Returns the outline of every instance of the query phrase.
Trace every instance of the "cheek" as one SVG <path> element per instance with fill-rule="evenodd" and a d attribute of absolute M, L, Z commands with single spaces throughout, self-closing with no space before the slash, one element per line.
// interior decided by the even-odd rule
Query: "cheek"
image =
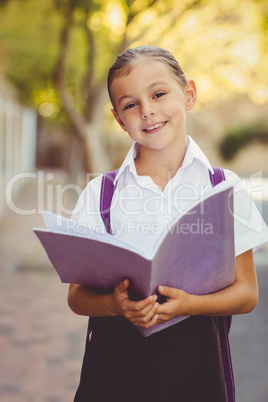
<path fill-rule="evenodd" d="M 176 113 L 180 113 L 184 111 L 185 111 L 186 105 L 185 99 L 183 95 L 179 96 L 175 96 L 169 99 L 168 102 L 166 102 L 161 105 L 162 111 L 164 111 L 166 113 L 171 115 Z"/>
<path fill-rule="evenodd" d="M 128 131 L 131 126 L 131 116 L 127 115 L 121 115 L 120 113 L 120 120 L 118 121 L 121 127 L 126 131 Z"/>
<path fill-rule="evenodd" d="M 166 111 L 166 114 L 170 116 L 172 118 L 181 119 L 185 114 L 185 112 L 186 110 L 184 105 L 176 103 L 175 103 L 171 105 L 170 106 Z"/>
<path fill-rule="evenodd" d="M 134 116 L 127 116 L 129 117 L 125 119 L 125 127 L 129 130 L 134 129 L 137 125 L 137 118 L 136 120 Z"/>

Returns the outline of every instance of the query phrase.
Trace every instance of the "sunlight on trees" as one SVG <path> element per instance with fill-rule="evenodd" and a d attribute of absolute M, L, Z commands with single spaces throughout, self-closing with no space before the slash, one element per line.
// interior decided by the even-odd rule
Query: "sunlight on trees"
<path fill-rule="evenodd" d="M 208 3 L 204 7 L 186 12 L 174 27 L 172 37 L 177 38 L 179 45 L 173 44 L 167 36 L 160 43 L 163 47 L 167 43 L 174 48 L 174 53 L 180 61 L 181 59 L 188 76 L 196 80 L 200 99 L 205 102 L 217 103 L 219 101 L 229 99 L 236 93 L 248 93 L 254 102 L 263 103 L 268 102 L 267 72 L 268 58 L 264 51 L 265 42 L 268 38 L 261 28 L 261 11 L 257 2 L 247 1 L 220 2 Z M 260 96 L 255 91 L 262 88 Z"/>
<path fill-rule="evenodd" d="M 54 88 L 49 87 L 42 89 L 33 91 L 31 97 L 33 102 L 37 105 L 39 105 L 38 109 L 40 114 L 44 117 L 52 117 L 56 116 L 59 112 L 61 105 L 61 103 L 57 93 Z"/>
<path fill-rule="evenodd" d="M 111 117 L 110 105 L 107 98 L 106 81 L 107 70 L 118 54 L 128 47 L 144 44 L 149 44 L 164 47 L 171 51 L 179 61 L 187 77 L 195 80 L 198 88 L 199 108 L 204 103 L 213 107 L 222 101 L 230 100 L 238 94 L 246 94 L 257 104 L 264 104 L 268 102 L 268 51 L 268 11 L 264 0 L 186 0 L 178 1 L 172 0 L 41 0 L 1 0 L 0 5 L 0 42 L 1 71 L 19 88 L 24 99 L 34 104 L 41 115 L 59 122 L 67 115 L 67 121 L 71 122 L 97 170 L 98 158 L 104 167 L 101 138 L 100 133 L 117 130 Z M 104 122 L 103 116 L 110 116 Z"/>
<path fill-rule="evenodd" d="M 113 34 L 117 36 L 123 34 L 125 30 L 126 20 L 126 15 L 124 11 L 119 2 L 111 2 L 107 4 L 106 12 L 104 18 L 104 25 L 106 24 L 108 28 L 110 28 Z"/>

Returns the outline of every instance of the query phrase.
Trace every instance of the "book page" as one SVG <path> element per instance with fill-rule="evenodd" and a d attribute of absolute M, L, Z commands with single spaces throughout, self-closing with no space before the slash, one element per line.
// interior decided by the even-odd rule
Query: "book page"
<path fill-rule="evenodd" d="M 76 236 L 84 238 L 88 238 L 113 245 L 139 254 L 145 258 L 149 259 L 149 256 L 131 244 L 123 241 L 106 232 L 102 233 L 98 233 L 91 229 L 89 225 L 78 223 L 75 220 L 60 216 L 44 210 L 42 214 L 48 231 L 55 233 L 60 233 L 68 235 Z M 38 228 L 34 228 L 34 230 L 43 230 Z"/>

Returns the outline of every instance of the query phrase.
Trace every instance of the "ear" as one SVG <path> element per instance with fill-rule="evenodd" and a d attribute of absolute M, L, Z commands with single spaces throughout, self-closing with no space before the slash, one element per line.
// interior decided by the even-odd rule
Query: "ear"
<path fill-rule="evenodd" d="M 186 110 L 191 110 L 194 106 L 197 100 L 197 96 L 196 87 L 194 81 L 191 79 L 187 81 L 186 88 Z"/>
<path fill-rule="evenodd" d="M 115 109 L 111 109 L 112 112 L 116 120 L 121 127 L 124 131 L 127 131 L 125 127 L 125 125 L 119 116 L 116 112 Z"/>

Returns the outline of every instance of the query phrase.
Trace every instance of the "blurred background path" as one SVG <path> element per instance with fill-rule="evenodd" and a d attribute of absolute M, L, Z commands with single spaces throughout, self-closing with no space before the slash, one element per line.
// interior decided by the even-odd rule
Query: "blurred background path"
<path fill-rule="evenodd" d="M 0 402 L 71 402 L 78 384 L 85 340 L 86 326 L 86 318 L 73 315 L 66 303 L 67 285 L 61 284 L 32 231 L 33 226 L 43 226 L 41 215 L 22 216 L 9 211 L 4 215 L 0 225 L 0 348 Z M 268 350 L 267 346 L 268 332 L 267 307 L 268 303 L 268 269 L 267 249 L 262 249 L 256 253 L 256 259 L 260 290 L 260 302 L 255 311 L 248 315 L 234 317 L 231 334 L 231 344 L 237 389 L 237 402 L 268 402 Z M 26 210 L 37 207 L 37 182 L 31 181 L 21 189 L 14 202 L 20 208 Z M 268 213 L 267 203 L 265 203 L 264 215 Z M 56 185 L 58 178 L 54 175 Z"/>
<path fill-rule="evenodd" d="M 85 340 L 87 322 L 86 318 L 74 315 L 68 307 L 66 299 L 68 285 L 63 285 L 49 263 L 32 230 L 34 226 L 44 227 L 41 216 L 36 214 L 27 216 L 18 215 L 9 211 L 3 217 L 0 223 L 0 353 L 0 402 L 67 402 L 73 400 L 75 390 L 78 384 Z M 37 208 L 37 183 L 32 181 L 22 188 L 15 200 L 15 204 L 21 209 Z"/>

